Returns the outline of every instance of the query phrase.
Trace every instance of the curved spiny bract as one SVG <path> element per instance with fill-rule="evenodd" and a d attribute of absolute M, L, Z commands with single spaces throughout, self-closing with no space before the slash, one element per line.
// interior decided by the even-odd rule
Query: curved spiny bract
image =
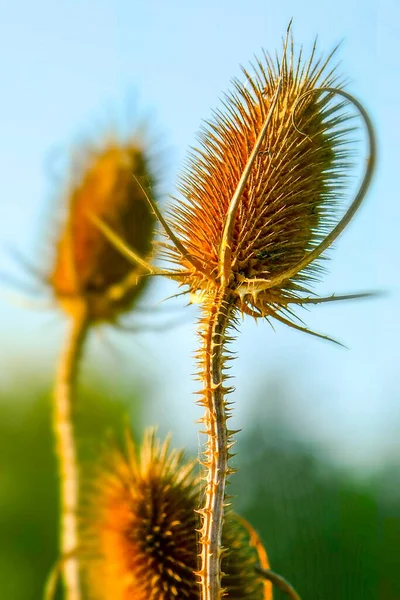
<path fill-rule="evenodd" d="M 168 440 L 161 445 L 156 438 L 153 430 L 146 433 L 139 455 L 128 437 L 128 453 L 107 449 L 105 465 L 98 465 L 98 472 L 90 488 L 82 514 L 82 542 L 87 558 L 82 561 L 86 579 L 88 597 L 94 600 L 200 600 L 200 590 L 195 573 L 198 561 L 199 543 L 197 531 L 200 519 L 196 510 L 199 504 L 200 488 L 195 461 L 185 462 L 181 451 L 169 449 Z M 223 532 L 224 544 L 229 550 L 223 558 L 223 584 L 227 591 L 227 598 L 242 600 L 272 600 L 271 587 L 266 588 L 256 570 L 260 563 L 257 553 L 250 543 L 247 529 L 232 515 L 228 515 Z"/>

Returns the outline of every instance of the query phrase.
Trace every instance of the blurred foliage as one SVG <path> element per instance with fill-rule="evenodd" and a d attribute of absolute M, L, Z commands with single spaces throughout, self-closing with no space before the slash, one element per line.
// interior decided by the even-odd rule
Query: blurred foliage
<path fill-rule="evenodd" d="M 0 598 L 11 600 L 37 600 L 43 597 L 44 583 L 57 560 L 58 495 L 56 468 L 51 429 L 51 389 L 45 389 L 40 384 L 36 386 L 29 385 L 25 393 L 15 391 L 0 399 Z M 83 469 L 102 452 L 110 437 L 121 439 L 127 421 L 126 415 L 134 411 L 139 401 L 138 393 L 133 391 L 129 398 L 123 397 L 119 391 L 110 392 L 101 383 L 96 390 L 92 386 L 79 390 L 83 400 L 77 409 L 76 425 L 79 439 L 79 451 Z M 140 422 L 134 418 L 133 430 L 139 436 Z"/>
<path fill-rule="evenodd" d="M 323 453 L 303 440 L 294 439 L 293 429 L 288 427 L 284 412 L 275 411 L 271 420 L 263 419 L 261 406 L 261 417 L 253 421 L 251 429 L 240 435 L 236 450 L 240 469 L 233 479 L 231 493 L 236 496 L 235 507 L 251 521 L 266 546 L 272 569 L 286 577 L 294 586 L 304 600 L 400 600 L 400 460 L 372 475 L 345 471 L 323 459 Z M 277 591 L 273 597 L 277 600 L 286 597 Z"/>
<path fill-rule="evenodd" d="M 339 469 L 324 459 L 322 454 L 303 441 L 294 439 L 293 430 L 287 427 L 284 418 L 265 418 L 261 415 L 238 436 L 236 464 L 241 468 L 232 479 L 231 492 L 236 498 L 233 503 L 255 526 L 266 545 L 273 569 L 290 580 L 305 600 L 398 600 L 400 595 L 400 469 L 394 464 L 366 478 Z M 42 596 L 43 584 L 57 556 L 57 502 L 56 467 L 52 447 L 50 404 L 51 391 L 33 383 L 25 394 L 14 392 L 0 399 L 0 598 L 12 600 L 39 600 Z M 135 434 L 141 438 L 140 393 L 135 390 L 127 398 L 117 389 L 112 393 L 97 382 L 81 390 L 82 401 L 77 416 L 81 454 L 85 464 L 94 458 L 107 441 L 110 430 L 123 434 L 126 413 L 134 414 Z M 285 597 L 277 591 L 274 599 L 279 600 Z"/>

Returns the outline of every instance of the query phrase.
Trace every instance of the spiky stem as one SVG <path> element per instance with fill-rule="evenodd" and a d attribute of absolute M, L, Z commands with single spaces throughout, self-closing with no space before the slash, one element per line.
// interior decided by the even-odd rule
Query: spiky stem
<path fill-rule="evenodd" d="M 202 398 L 199 403 L 205 408 L 205 414 L 202 419 L 207 437 L 206 448 L 202 464 L 207 468 L 206 479 L 205 502 L 203 508 L 199 511 L 202 516 L 201 542 L 201 568 L 199 572 L 203 600 L 218 600 L 222 597 L 221 578 L 221 556 L 223 551 L 221 541 L 225 501 L 225 490 L 227 477 L 230 471 L 228 466 L 229 450 L 233 443 L 227 425 L 228 412 L 225 395 L 231 390 L 224 386 L 224 364 L 227 358 L 224 352 L 226 343 L 229 339 L 226 334 L 227 327 L 232 322 L 233 300 L 222 288 L 206 300 L 201 321 L 200 336 L 203 343 L 197 357 L 200 365 L 199 374 L 203 383 Z"/>
<path fill-rule="evenodd" d="M 55 381 L 53 415 L 53 427 L 55 439 L 55 448 L 58 461 L 60 488 L 60 552 L 62 557 L 76 552 L 78 542 L 77 523 L 78 492 L 79 486 L 77 461 L 72 418 L 74 405 L 74 391 L 78 365 L 88 328 L 87 310 L 83 303 L 78 306 L 72 318 L 71 326 L 64 351 L 60 358 Z M 72 557 L 64 561 L 62 569 L 66 600 L 80 600 L 79 566 L 76 557 Z"/>

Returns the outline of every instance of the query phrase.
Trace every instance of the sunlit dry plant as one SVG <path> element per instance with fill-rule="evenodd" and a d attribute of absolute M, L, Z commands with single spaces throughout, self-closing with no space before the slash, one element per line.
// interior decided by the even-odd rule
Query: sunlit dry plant
<path fill-rule="evenodd" d="M 198 564 L 200 515 L 196 512 L 200 501 L 200 479 L 196 473 L 198 469 L 196 461 L 184 461 L 183 452 L 169 449 L 169 440 L 159 443 L 153 430 L 148 430 L 139 453 L 128 435 L 126 453 L 107 447 L 103 463 L 98 464 L 97 473 L 88 489 L 87 498 L 83 506 L 81 543 L 88 558 L 83 560 L 88 598 L 95 600 L 164 600 L 199 599 L 201 590 L 195 574 Z M 245 600 L 271 600 L 271 584 L 263 582 L 256 569 L 260 562 L 257 551 L 249 542 L 249 535 L 242 523 L 230 512 L 224 524 L 223 541 L 229 551 L 222 557 L 223 583 L 227 598 Z"/>
<path fill-rule="evenodd" d="M 226 427 L 229 410 L 225 395 L 232 390 L 226 384 L 225 366 L 229 356 L 226 346 L 233 339 L 228 333 L 237 327 L 239 315 L 276 320 L 297 329 L 328 339 L 309 330 L 298 322 L 293 307 L 365 296 L 361 294 L 320 298 L 312 294 L 312 286 L 322 272 L 320 257 L 333 243 L 357 211 L 369 187 L 375 163 L 375 140 L 372 125 L 362 105 L 343 89 L 335 69 L 330 67 L 332 54 L 325 60 L 316 58 L 315 46 L 308 60 L 295 55 L 293 41 L 289 51 L 287 35 L 282 58 L 275 60 L 265 53 L 250 72 L 244 69 L 245 83 L 234 79 L 232 91 L 225 96 L 222 108 L 215 112 L 214 119 L 203 127 L 199 137 L 200 147 L 193 150 L 179 186 L 183 198 L 175 201 L 166 221 L 153 204 L 153 209 L 163 226 L 168 239 L 161 243 L 161 257 L 175 264 L 176 269 L 164 270 L 147 264 L 131 250 L 104 224 L 97 222 L 109 239 L 137 264 L 147 268 L 150 275 L 167 275 L 187 287 L 192 299 L 201 303 L 200 333 L 201 346 L 197 353 L 198 373 L 203 385 L 199 402 L 205 409 L 203 421 L 208 438 L 202 462 L 206 469 L 206 488 L 201 530 L 202 558 L 199 574 L 202 584 L 203 600 L 217 600 L 221 597 L 220 562 L 222 551 L 221 541 L 229 451 L 233 443 L 232 432 Z M 366 127 L 369 146 L 369 156 L 365 175 L 356 196 L 342 217 L 339 209 L 351 170 L 351 145 L 354 129 L 350 122 L 349 105 L 360 113 Z"/>
<path fill-rule="evenodd" d="M 61 524 L 60 549 L 62 556 L 68 556 L 77 549 L 77 536 L 76 513 L 78 502 L 78 472 L 72 422 L 74 406 L 74 391 L 77 368 L 84 343 L 91 325 L 101 322 L 114 322 L 121 312 L 129 309 L 142 290 L 146 280 L 138 278 L 142 268 L 134 266 L 114 248 L 93 223 L 89 215 L 93 214 L 109 223 L 127 243 L 131 245 L 140 256 L 146 256 L 151 248 L 154 226 L 154 216 L 143 192 L 135 177 L 153 181 L 143 145 L 138 141 L 132 140 L 124 143 L 109 139 L 99 148 L 88 152 L 86 157 L 76 165 L 71 182 L 66 192 L 67 202 L 65 221 L 58 240 L 54 267 L 48 279 L 56 299 L 61 307 L 69 316 L 71 325 L 65 350 L 61 357 L 55 385 L 54 424 L 61 490 Z M 76 600 L 80 599 L 79 572 L 76 558 L 72 557 L 64 562 L 64 581 L 67 600 Z"/>

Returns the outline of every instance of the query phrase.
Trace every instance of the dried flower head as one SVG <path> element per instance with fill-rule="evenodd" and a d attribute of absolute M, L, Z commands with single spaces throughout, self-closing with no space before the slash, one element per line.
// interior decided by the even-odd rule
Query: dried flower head
<path fill-rule="evenodd" d="M 105 221 L 141 256 L 146 256 L 151 249 L 154 226 L 154 216 L 137 178 L 153 184 L 153 178 L 150 172 L 149 162 L 140 143 L 133 141 L 123 143 L 114 140 L 106 142 L 101 149 L 89 152 L 79 167 L 68 192 L 68 204 L 65 224 L 58 242 L 55 264 L 49 279 L 57 300 L 69 312 L 74 312 L 76 303 L 85 303 L 89 321 L 112 320 L 122 311 L 129 309 L 132 303 L 142 290 L 145 280 L 139 277 L 141 270 L 136 266 L 133 270 L 131 263 L 114 248 L 93 223 L 92 215 Z"/>
<path fill-rule="evenodd" d="M 225 95 L 222 108 L 215 111 L 213 120 L 204 124 L 199 136 L 200 146 L 192 151 L 178 186 L 184 198 L 175 199 L 165 220 L 150 196 L 148 200 L 164 229 L 167 240 L 161 243 L 160 257 L 177 265 L 177 269 L 163 270 L 146 263 L 129 244 L 124 243 L 117 231 L 99 219 L 95 219 L 98 227 L 122 254 L 152 274 L 168 276 L 187 286 L 193 300 L 202 301 L 223 289 L 236 310 L 254 317 L 271 317 L 304 331 L 312 333 L 294 322 L 288 307 L 364 296 L 360 294 L 322 298 L 311 297 L 311 287 L 322 271 L 320 258 L 342 232 L 358 210 L 370 185 L 376 162 L 376 144 L 374 131 L 369 116 L 359 101 L 345 91 L 334 67 L 330 67 L 334 51 L 325 60 L 316 57 L 316 45 L 306 62 L 301 52 L 296 58 L 293 41 L 288 52 L 286 39 L 282 58 L 273 58 L 265 52 L 251 73 L 244 69 L 245 82 L 233 79 L 233 90 Z M 347 109 L 351 105 L 358 111 L 366 127 L 369 149 L 366 172 L 352 203 L 340 218 L 340 209 L 353 164 L 354 125 L 348 122 L 355 117 Z"/>
<path fill-rule="evenodd" d="M 87 577 L 90 598 L 121 600 L 163 600 L 200 599 L 200 590 L 195 573 L 198 567 L 199 539 L 198 529 L 200 522 L 197 510 L 200 500 L 199 479 L 195 472 L 196 462 L 184 462 L 182 451 L 170 450 L 168 439 L 162 445 L 155 437 L 154 431 L 150 430 L 146 434 L 139 456 L 129 438 L 127 456 L 116 451 L 108 452 L 107 469 L 101 469 L 91 490 L 84 510 L 82 543 L 89 548 L 92 558 L 82 561 Z M 249 543 L 249 536 L 243 525 L 230 513 L 224 526 L 224 543 L 228 550 L 221 561 L 224 571 L 223 584 L 227 591 L 226 598 L 245 600 L 267 600 L 271 597 L 269 584 L 266 588 L 255 569 L 259 562 L 257 553 Z"/>
<path fill-rule="evenodd" d="M 301 304 L 309 301 L 303 294 L 310 294 L 310 286 L 320 274 L 321 266 L 317 259 L 331 244 L 353 215 L 365 193 L 371 176 L 374 157 L 372 128 L 363 108 L 341 88 L 334 69 L 329 68 L 331 57 L 324 61 L 315 59 L 315 47 L 308 61 L 304 62 L 302 54 L 296 59 L 293 50 L 275 62 L 266 53 L 250 73 L 244 69 L 245 83 L 234 79 L 234 90 L 225 96 L 223 109 L 215 112 L 214 120 L 204 125 L 199 137 L 200 147 L 193 150 L 179 186 L 184 199 L 177 201 L 170 213 L 170 224 L 181 245 L 169 241 L 164 246 L 165 256 L 184 270 L 180 280 L 203 299 L 222 286 L 229 293 L 236 308 L 255 317 L 270 316 L 287 321 L 283 314 L 290 303 Z M 353 126 L 348 125 L 350 116 L 345 108 L 350 101 L 359 109 L 367 125 L 371 146 L 371 162 L 357 198 L 339 224 L 331 230 L 338 218 L 340 205 L 352 165 L 350 161 Z M 333 101 L 338 94 L 342 101 Z"/>

